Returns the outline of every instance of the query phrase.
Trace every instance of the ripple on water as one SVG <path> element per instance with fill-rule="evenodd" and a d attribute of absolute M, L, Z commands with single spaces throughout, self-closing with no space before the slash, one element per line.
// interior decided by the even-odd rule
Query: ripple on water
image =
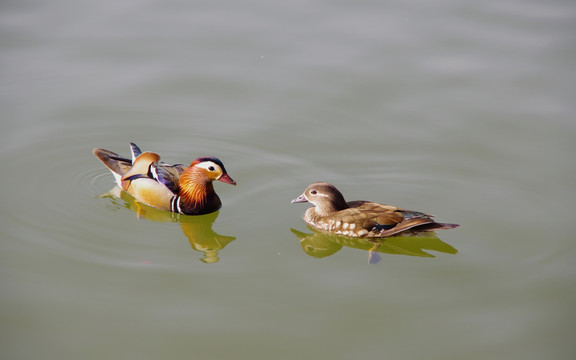
<path fill-rule="evenodd" d="M 92 147 L 101 146 L 124 155 L 129 155 L 128 141 L 133 140 L 145 150 L 157 151 L 168 163 L 189 163 L 197 156 L 213 155 L 222 159 L 229 173 L 238 183 L 237 187 L 216 183 L 215 187 L 224 204 L 214 225 L 214 230 L 230 236 L 254 236 L 260 226 L 277 231 L 293 219 L 294 224 L 301 225 L 301 214 L 305 208 L 290 205 L 291 200 L 302 192 L 309 183 L 317 181 L 329 181 L 342 186 L 350 197 L 359 198 L 366 197 L 363 187 L 354 186 L 359 182 L 373 187 L 373 183 L 381 181 L 403 191 L 415 190 L 416 183 L 405 181 L 406 177 L 397 175 L 403 170 L 396 160 L 383 158 L 382 163 L 391 165 L 384 176 L 381 169 L 369 169 L 359 172 L 352 180 L 349 175 L 351 168 L 364 166 L 364 162 L 354 163 L 355 156 L 337 159 L 343 165 L 334 166 L 334 157 L 326 155 L 305 156 L 297 151 L 286 151 L 286 145 L 276 150 L 271 143 L 205 136 L 188 143 L 175 141 L 159 143 L 158 139 L 123 139 L 112 146 L 109 138 L 101 145 L 98 139 L 86 138 L 85 129 L 77 127 L 31 143 L 22 142 L 18 149 L 18 160 L 10 164 L 20 176 L 11 180 L 21 188 L 26 188 L 34 202 L 34 206 L 22 201 L 18 194 L 12 194 L 7 200 L 13 210 L 9 216 L 16 230 L 12 235 L 19 240 L 50 249 L 79 260 L 118 266 L 131 266 L 149 258 L 159 259 L 155 266 L 178 267 L 162 257 L 174 256 L 174 252 L 154 250 L 166 246 L 187 246 L 187 257 L 194 256 L 178 224 L 151 222 L 139 219 L 124 200 L 100 196 L 115 186 L 113 176 L 92 154 Z M 387 200 L 377 195 L 374 200 Z"/>
<path fill-rule="evenodd" d="M 77 139 L 73 141 L 55 136 L 33 143 L 21 142 L 18 148 L 9 154 L 4 154 L 3 161 L 6 167 L 12 169 L 5 178 L 9 187 L 17 190 L 5 193 L 3 210 L 7 213 L 2 217 L 7 225 L 4 230 L 10 240 L 23 243 L 53 253 L 83 261 L 119 266 L 132 266 L 140 263 L 141 255 L 132 253 L 129 246 L 136 242 L 130 234 L 130 230 L 138 229 L 134 223 L 139 222 L 132 213 L 120 211 L 123 204 L 100 198 L 100 194 L 110 189 L 114 184 L 113 176 L 93 156 L 86 143 Z M 136 230 L 136 234 L 144 230 Z"/>
<path fill-rule="evenodd" d="M 112 266 L 136 266 L 178 268 L 178 262 L 174 262 L 174 251 L 158 251 L 158 248 L 180 246 L 188 248 L 182 260 L 188 263 L 190 257 L 201 257 L 190 248 L 178 224 L 151 222 L 136 218 L 136 214 L 128 210 L 125 200 L 100 197 L 114 186 L 114 179 L 107 169 L 91 154 L 93 141 L 87 141 L 78 134 L 63 133 L 53 135 L 32 143 L 22 142 L 17 150 L 18 158 L 6 158 L 7 164 L 16 170 L 10 180 L 19 189 L 27 189 L 29 198 L 34 199 L 34 206 L 22 201 L 18 194 L 11 194 L 6 201 L 12 210 L 5 219 L 12 224 L 10 234 L 12 238 L 77 260 Z M 280 153 L 266 152 L 252 144 L 238 143 L 211 138 L 203 138 L 194 144 L 193 148 L 205 148 L 208 153 L 221 157 L 227 166 L 229 172 L 239 183 L 237 188 L 216 184 L 225 206 L 213 228 L 225 235 L 235 236 L 233 229 L 246 228 L 246 217 L 262 215 L 251 204 L 250 198 L 254 195 L 272 193 L 279 187 L 287 187 L 293 178 L 290 171 L 300 160 Z M 173 142 L 165 153 L 162 145 L 142 141 L 138 143 L 145 149 L 159 152 L 167 162 L 187 163 L 200 154 L 189 155 L 189 146 L 175 147 Z M 121 154 L 128 154 L 128 140 L 115 146 L 105 146 Z M 287 195 L 285 200 L 288 205 L 291 197 Z"/>

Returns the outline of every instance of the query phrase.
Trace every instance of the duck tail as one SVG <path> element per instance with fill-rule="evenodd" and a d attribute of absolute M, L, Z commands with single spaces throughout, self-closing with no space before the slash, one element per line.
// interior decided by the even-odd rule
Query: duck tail
<path fill-rule="evenodd" d="M 460 226 L 459 224 L 442 223 L 438 223 L 434 222 L 432 223 L 423 225 L 418 228 L 418 230 L 423 231 L 424 231 L 447 230 L 456 228 Z"/>
<path fill-rule="evenodd" d="M 115 178 L 117 183 L 120 184 L 122 176 L 132 167 L 132 160 L 125 158 L 118 154 L 111 151 L 99 148 L 93 149 L 93 154 L 111 171 Z"/>
<path fill-rule="evenodd" d="M 440 230 L 447 229 L 451 229 L 456 228 L 460 226 L 459 224 L 443 223 L 435 223 L 441 227 L 436 228 Z"/>

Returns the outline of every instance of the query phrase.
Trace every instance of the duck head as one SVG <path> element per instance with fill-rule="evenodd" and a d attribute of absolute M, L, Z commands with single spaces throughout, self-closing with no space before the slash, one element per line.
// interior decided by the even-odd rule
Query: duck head
<path fill-rule="evenodd" d="M 340 191 L 331 184 L 323 182 L 317 182 L 319 183 L 314 183 L 308 186 L 302 195 L 292 200 L 291 203 L 297 203 L 308 202 L 312 204 L 316 207 L 316 213 L 323 216 L 345 209 L 349 207 Z"/>
<path fill-rule="evenodd" d="M 193 161 L 188 169 L 195 174 L 196 179 L 202 179 L 206 182 L 211 182 L 217 180 L 221 181 L 228 184 L 236 185 L 236 182 L 228 175 L 226 170 L 222 162 L 218 158 L 212 157 L 200 157 Z"/>
<path fill-rule="evenodd" d="M 214 157 L 202 157 L 193 161 L 189 167 L 185 169 L 179 179 L 178 184 L 179 189 L 178 194 L 180 198 L 178 212 L 195 215 L 209 213 L 218 210 L 221 206 L 221 202 L 213 187 L 213 181 L 218 180 L 229 184 L 236 185 L 236 183 L 227 173 L 222 162 L 218 159 Z"/>

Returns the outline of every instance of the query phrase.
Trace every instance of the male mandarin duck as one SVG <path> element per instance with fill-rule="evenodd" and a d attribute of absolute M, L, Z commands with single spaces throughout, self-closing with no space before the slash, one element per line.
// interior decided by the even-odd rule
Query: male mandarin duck
<path fill-rule="evenodd" d="M 132 159 L 125 158 L 111 151 L 97 148 L 93 150 L 94 155 L 111 171 L 121 189 L 133 196 L 137 201 L 160 209 L 188 215 L 199 215 L 214 212 L 221 207 L 220 199 L 214 190 L 212 182 L 218 180 L 229 184 L 236 185 L 236 183 L 227 173 L 222 162 L 214 157 L 200 157 L 193 161 L 189 167 L 180 164 L 170 165 L 159 161 L 161 156 L 152 152 L 142 152 L 139 147 L 130 142 Z"/>
<path fill-rule="evenodd" d="M 338 235 L 363 238 L 381 238 L 399 234 L 404 232 L 409 233 L 446 229 L 450 229 L 460 226 L 456 224 L 437 223 L 432 219 L 432 215 L 368 201 L 356 201 L 346 202 L 343 196 L 337 188 L 328 183 L 319 182 L 309 185 L 303 194 L 291 201 L 294 203 L 309 202 L 314 205 L 305 212 L 304 221 L 311 227 Z"/>

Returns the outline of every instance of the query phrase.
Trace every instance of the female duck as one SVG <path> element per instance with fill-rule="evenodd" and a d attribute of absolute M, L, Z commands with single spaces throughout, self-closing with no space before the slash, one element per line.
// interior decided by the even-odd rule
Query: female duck
<path fill-rule="evenodd" d="M 457 224 L 450 224 L 438 223 L 432 220 L 432 216 L 421 212 L 407 210 L 392 206 L 366 201 L 356 201 L 346 202 L 342 194 L 333 185 L 323 182 L 310 184 L 303 194 L 291 201 L 292 203 L 309 202 L 314 205 L 305 212 L 304 221 L 311 227 L 339 235 L 364 238 L 380 238 L 407 232 L 417 232 L 456 228 Z"/>
<path fill-rule="evenodd" d="M 193 161 L 189 167 L 180 164 L 170 165 L 159 162 L 161 156 L 152 152 L 142 152 L 135 144 L 131 143 L 132 159 L 125 158 L 111 151 L 97 148 L 93 150 L 94 155 L 107 166 L 114 176 L 118 185 L 138 201 L 160 209 L 188 215 L 197 215 L 211 213 L 222 207 L 220 199 L 214 190 L 212 182 L 218 180 L 229 184 L 236 185 L 236 183 L 227 173 L 222 162 L 214 157 L 200 157 Z"/>

